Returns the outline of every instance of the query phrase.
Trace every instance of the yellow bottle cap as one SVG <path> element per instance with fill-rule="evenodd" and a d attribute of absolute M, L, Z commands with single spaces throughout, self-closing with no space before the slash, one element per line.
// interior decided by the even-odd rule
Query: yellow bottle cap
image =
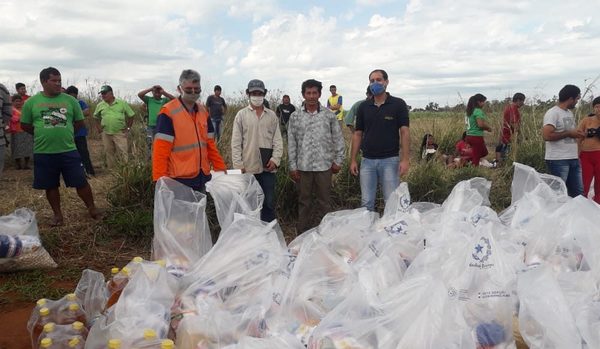
<path fill-rule="evenodd" d="M 70 303 L 68 307 L 69 310 L 72 311 L 78 311 L 80 308 L 78 304 L 76 303 Z"/>
<path fill-rule="evenodd" d="M 48 323 L 43 326 L 43 332 L 47 333 L 52 332 L 53 332 L 55 328 L 55 324 L 52 322 Z"/>
<path fill-rule="evenodd" d="M 72 323 L 72 328 L 77 331 L 81 331 L 83 329 L 84 325 L 83 323 L 79 321 L 76 321 Z"/>
<path fill-rule="evenodd" d="M 47 348 L 51 347 L 53 343 L 51 338 L 45 338 L 41 340 L 40 344 L 41 348 Z"/>
<path fill-rule="evenodd" d="M 76 301 L 77 299 L 77 297 L 75 293 L 71 293 L 69 294 L 68 294 L 64 297 L 69 301 Z"/>
<path fill-rule="evenodd" d="M 149 340 L 156 339 L 157 337 L 157 336 L 156 332 L 152 329 L 145 329 L 144 332 L 143 337 L 144 335 L 144 339 Z"/>
<path fill-rule="evenodd" d="M 72 337 L 68 342 L 68 346 L 72 348 L 76 346 L 80 343 L 80 341 L 79 337 Z"/>
<path fill-rule="evenodd" d="M 36 303 L 38 307 L 42 307 L 47 304 L 47 299 L 43 298 L 41 299 L 39 299 Z"/>
<path fill-rule="evenodd" d="M 113 276 L 119 273 L 120 269 L 117 267 L 113 267 L 111 270 L 111 275 L 113 275 Z"/>
<path fill-rule="evenodd" d="M 173 341 L 169 339 L 166 339 L 161 342 L 161 349 L 173 349 L 174 347 L 174 343 Z"/>
<path fill-rule="evenodd" d="M 143 262 L 143 258 L 138 256 L 135 257 L 131 260 L 135 263 L 139 263 Z"/>
<path fill-rule="evenodd" d="M 108 349 L 120 349 L 121 347 L 121 340 L 119 339 L 110 339 L 108 342 Z"/>
<path fill-rule="evenodd" d="M 130 269 L 127 267 L 123 267 L 121 270 L 121 271 L 125 276 L 129 276 L 130 274 Z"/>
<path fill-rule="evenodd" d="M 51 313 L 50 312 L 49 308 L 45 307 L 41 307 L 43 308 L 40 308 L 39 312 L 40 316 L 47 316 Z"/>

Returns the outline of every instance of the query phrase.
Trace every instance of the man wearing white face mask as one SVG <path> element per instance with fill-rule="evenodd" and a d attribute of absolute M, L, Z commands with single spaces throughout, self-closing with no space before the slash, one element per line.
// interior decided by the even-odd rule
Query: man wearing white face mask
<path fill-rule="evenodd" d="M 242 172 L 254 174 L 264 193 L 264 201 L 260 219 L 268 223 L 276 218 L 275 207 L 275 190 L 276 178 L 275 173 L 280 164 L 283 151 L 283 145 L 278 118 L 274 112 L 264 107 L 264 98 L 267 91 L 264 84 L 261 80 L 254 79 L 249 82 L 246 92 L 250 102 L 249 106 L 243 108 L 236 114 L 233 126 L 231 143 L 233 167 L 242 170 Z"/>
<path fill-rule="evenodd" d="M 157 119 L 156 134 L 154 140 L 152 161 L 153 179 L 155 181 L 164 176 L 172 178 L 188 186 L 197 191 L 205 192 L 205 183 L 211 179 L 210 170 L 225 171 L 226 165 L 218 151 L 214 139 L 214 132 L 213 125 L 204 106 L 196 101 L 200 98 L 200 76 L 195 70 L 185 70 L 180 74 L 178 90 L 181 94 L 179 98 L 174 99 L 162 106 Z"/>

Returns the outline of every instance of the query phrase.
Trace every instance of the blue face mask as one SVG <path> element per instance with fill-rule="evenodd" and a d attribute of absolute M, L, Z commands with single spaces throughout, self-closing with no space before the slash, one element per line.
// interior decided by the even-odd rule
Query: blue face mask
<path fill-rule="evenodd" d="M 385 87 L 382 83 L 378 82 L 374 82 L 369 85 L 369 87 L 373 95 L 379 95 L 385 91 Z"/>

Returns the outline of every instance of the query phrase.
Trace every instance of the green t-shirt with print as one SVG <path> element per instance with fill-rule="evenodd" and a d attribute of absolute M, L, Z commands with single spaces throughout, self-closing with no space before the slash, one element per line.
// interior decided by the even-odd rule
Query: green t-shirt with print
<path fill-rule="evenodd" d="M 477 121 L 477 119 L 482 119 L 487 122 L 487 118 L 482 109 L 478 108 L 475 108 L 473 112 L 468 118 L 468 124 L 467 135 L 474 136 L 483 136 L 484 134 L 484 130 L 478 126 Z"/>
<path fill-rule="evenodd" d="M 127 102 L 120 99 L 116 99 L 110 105 L 104 101 L 99 102 L 94 112 L 94 117 L 100 119 L 101 119 L 101 125 L 104 133 L 111 135 L 121 133 L 126 127 L 126 119 L 135 116 L 134 112 Z"/>
<path fill-rule="evenodd" d="M 45 96 L 41 91 L 39 93 L 27 99 L 22 108 L 21 122 L 34 125 L 34 153 L 41 154 L 54 154 L 67 152 L 76 150 L 74 139 L 74 122 L 84 120 L 84 116 L 78 101 L 73 97 L 64 93 L 54 97 Z"/>
<path fill-rule="evenodd" d="M 169 99 L 164 97 L 158 100 L 152 97 L 148 96 L 144 96 L 144 102 L 146 103 L 148 111 L 148 126 L 152 127 L 156 126 L 158 113 L 163 105 L 167 103 Z"/>

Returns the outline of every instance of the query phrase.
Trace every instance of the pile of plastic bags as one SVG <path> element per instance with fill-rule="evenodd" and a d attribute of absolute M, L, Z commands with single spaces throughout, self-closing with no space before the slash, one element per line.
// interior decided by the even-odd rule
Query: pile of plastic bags
<path fill-rule="evenodd" d="M 218 241 L 208 250 L 210 238 L 204 212 L 206 196 L 189 192 L 175 182 L 161 180 L 157 187 L 154 252 L 155 262 L 134 260 L 118 272 L 107 283 L 85 272 L 76 293 L 91 328 L 84 348 L 173 348 L 188 349 L 239 348 L 305 348 L 317 349 L 418 348 L 558 348 L 600 348 L 600 232 L 593 220 L 600 215 L 600 206 L 582 197 L 568 198 L 564 184 L 555 177 L 539 174 L 527 166 L 515 164 L 512 205 L 499 214 L 489 207 L 490 182 L 480 177 L 458 183 L 443 204 L 411 202 L 408 186 L 403 182 L 389 199 L 383 217 L 363 209 L 330 212 L 317 227 L 305 232 L 287 245 L 276 222 L 264 223 L 256 217 L 261 205 L 252 194 L 260 190 L 251 175 L 220 176 L 223 186 L 213 183 L 208 190 L 215 200 L 222 229 Z"/>

